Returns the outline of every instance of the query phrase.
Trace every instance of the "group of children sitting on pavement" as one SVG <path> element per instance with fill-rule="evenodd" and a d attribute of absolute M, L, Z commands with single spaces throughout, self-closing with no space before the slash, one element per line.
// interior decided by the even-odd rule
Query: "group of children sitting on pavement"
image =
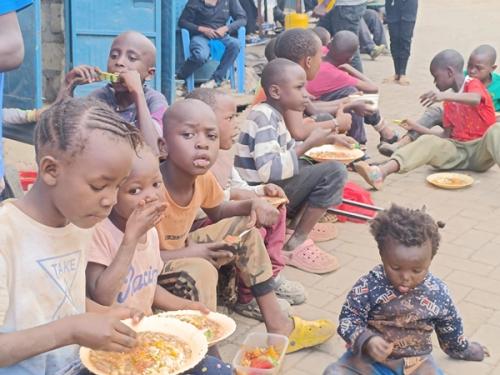
<path fill-rule="evenodd" d="M 323 219 L 328 208 L 340 204 L 348 170 L 339 162 L 312 163 L 301 157 L 312 147 L 334 143 L 351 147 L 364 142 L 364 118 L 379 131 L 383 140 L 393 142 L 395 136 L 378 113 L 368 113 L 365 103 L 344 97 L 353 90 L 378 90 L 366 76 L 346 66 L 358 46 L 350 33 L 337 33 L 323 62 L 320 39 L 312 31 L 295 29 L 280 34 L 274 46 L 275 57 L 264 68 L 261 79 L 264 101 L 252 108 L 238 134 L 234 98 L 212 89 L 199 89 L 168 107 L 164 96 L 143 84 L 154 74 L 155 48 L 144 35 L 126 31 L 112 42 L 107 69 L 121 78 L 83 99 L 71 98 L 74 87 L 99 80 L 99 68 L 80 65 L 68 73 L 58 101 L 40 115 L 34 136 L 39 178 L 23 198 L 3 202 L 0 212 L 0 374 L 84 374 L 77 355 L 77 345 L 113 351 L 127 351 L 137 343 L 134 331 L 119 321 L 129 317 L 137 320 L 156 311 L 190 309 L 215 312 L 219 301 L 246 315 L 264 321 L 267 331 L 290 337 L 289 353 L 324 343 L 336 332 L 331 319 L 308 321 L 288 314 L 289 305 L 306 301 L 305 287 L 280 275 L 285 264 L 320 275 L 338 269 L 338 260 L 315 243 L 335 238 L 333 223 Z M 411 210 L 393 205 L 371 222 L 371 230 L 379 249 L 382 263 L 360 279 L 348 294 L 339 319 L 338 331 L 348 344 L 347 354 L 326 369 L 324 374 L 442 374 L 431 357 L 431 333 L 435 329 L 442 349 L 453 358 L 480 361 L 489 351 L 464 337 L 462 323 L 444 283 L 428 271 L 439 244 L 438 224 L 423 210 Z M 444 101 L 443 136 L 451 135 L 450 140 L 427 134 L 397 151 L 385 165 L 374 167 L 360 161 L 354 167 L 370 184 L 380 188 L 381 178 L 395 171 L 403 172 L 427 163 L 440 168 L 469 168 L 483 171 L 499 161 L 498 132 L 491 98 L 479 79 L 484 61 L 481 52 L 469 61 L 469 72 L 478 78 L 464 78 L 463 61 L 457 52 L 446 50 L 435 57 L 430 67 L 440 91 L 452 88 L 456 93 L 429 93 L 423 97 L 424 104 Z M 230 366 L 223 363 L 215 346 L 208 355 L 191 373 L 231 374 Z M 323 87 L 331 73 L 343 84 L 336 87 Z M 287 198 L 288 204 L 275 207 L 268 198 Z M 407 128 L 425 133 L 418 124 L 407 121 Z M 241 236 L 237 245 L 225 241 L 227 236 Z M 312 100 L 305 86 L 317 91 Z M 423 157 L 417 147 L 428 149 Z"/>

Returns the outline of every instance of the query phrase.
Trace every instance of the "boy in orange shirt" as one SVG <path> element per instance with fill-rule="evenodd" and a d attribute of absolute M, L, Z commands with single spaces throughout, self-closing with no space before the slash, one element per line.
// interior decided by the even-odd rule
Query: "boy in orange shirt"
<path fill-rule="evenodd" d="M 168 270 L 172 270 L 169 264 L 172 260 L 181 259 L 188 261 L 202 258 L 212 264 L 212 271 L 207 272 L 217 274 L 217 268 L 232 263 L 238 270 L 242 280 L 251 290 L 258 303 L 268 332 L 284 334 L 290 338 L 289 353 L 325 342 L 334 332 L 334 324 L 328 320 L 305 321 L 295 316 L 290 318 L 280 310 L 274 290 L 274 286 L 271 263 L 264 244 L 255 224 L 266 226 L 273 224 L 278 216 L 278 211 L 258 199 L 224 202 L 223 191 L 209 170 L 217 157 L 219 146 L 219 133 L 215 115 L 209 106 L 199 100 L 189 99 L 175 103 L 166 113 L 164 119 L 164 138 L 160 139 L 159 146 L 165 161 L 160 167 L 166 189 L 165 196 L 169 208 L 158 226 L 161 254 Z M 215 224 L 188 233 L 200 207 Z M 200 286 L 202 279 L 205 287 L 206 275 L 202 275 L 193 285 Z"/>

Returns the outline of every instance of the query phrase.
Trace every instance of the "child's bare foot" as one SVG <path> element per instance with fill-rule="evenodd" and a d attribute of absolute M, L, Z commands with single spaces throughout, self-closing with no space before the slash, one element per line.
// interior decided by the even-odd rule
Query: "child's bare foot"
<path fill-rule="evenodd" d="M 410 85 L 410 81 L 407 76 L 403 75 L 402 74 L 397 82 L 399 84 L 403 86 L 407 86 Z"/>
<path fill-rule="evenodd" d="M 393 75 L 387 78 L 383 79 L 382 83 L 393 83 L 397 84 L 400 78 L 401 77 L 397 75 Z"/>
<path fill-rule="evenodd" d="M 383 186 L 384 178 L 383 174 L 379 166 L 370 166 L 367 162 L 361 161 L 353 164 L 355 170 L 367 183 L 377 190 L 381 190 Z"/>

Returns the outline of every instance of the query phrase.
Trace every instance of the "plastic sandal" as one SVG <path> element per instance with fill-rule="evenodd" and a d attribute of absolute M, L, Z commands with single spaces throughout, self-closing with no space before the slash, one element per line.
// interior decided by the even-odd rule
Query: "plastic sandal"
<path fill-rule="evenodd" d="M 241 303 L 236 303 L 234 307 L 234 311 L 243 316 L 263 322 L 264 320 L 257 302 L 254 297 L 250 302 L 245 304 Z M 281 310 L 288 316 L 290 312 L 291 306 L 289 302 L 281 298 L 277 299 Z"/>
<path fill-rule="evenodd" d="M 300 282 L 288 280 L 284 275 L 278 274 L 275 279 L 276 286 L 275 288 L 275 292 L 278 298 L 281 298 L 287 301 L 292 305 L 296 305 L 304 303 L 307 297 L 306 292 L 304 286 Z"/>
<path fill-rule="evenodd" d="M 292 318 L 294 322 L 294 328 L 289 337 L 289 345 L 287 350 L 287 354 L 295 352 L 305 348 L 316 346 L 325 342 L 335 334 L 335 326 L 333 322 L 329 320 L 324 320 L 306 321 L 294 315 Z"/>
<path fill-rule="evenodd" d="M 359 162 L 354 164 L 354 168 L 357 173 L 370 185 L 377 190 L 381 190 L 383 186 L 383 182 L 384 182 L 382 174 L 378 166 L 371 166 L 365 162 Z"/>
<path fill-rule="evenodd" d="M 334 239 L 338 236 L 338 232 L 337 227 L 334 223 L 328 222 L 318 222 L 313 228 L 309 234 L 309 238 L 316 242 L 322 242 L 329 241 Z"/>
<path fill-rule="evenodd" d="M 336 257 L 320 249 L 311 239 L 308 239 L 292 251 L 284 251 L 283 253 L 286 264 L 307 272 L 321 274 L 332 272 L 339 268 L 339 263 Z"/>

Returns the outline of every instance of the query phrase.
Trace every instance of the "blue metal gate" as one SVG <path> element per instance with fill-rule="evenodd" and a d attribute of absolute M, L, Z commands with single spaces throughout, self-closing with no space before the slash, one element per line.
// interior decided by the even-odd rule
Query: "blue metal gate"
<path fill-rule="evenodd" d="M 24 40 L 25 50 L 25 54 L 23 64 L 16 70 L 7 73 L 5 77 L 4 96 L 4 107 L 28 109 L 42 106 L 42 69 L 41 46 L 41 7 L 40 0 L 35 0 L 33 4 L 19 12 L 18 17 Z"/>
<path fill-rule="evenodd" d="M 155 78 L 149 84 L 154 88 L 160 90 L 161 86 L 161 58 L 162 54 L 161 43 L 161 0 L 65 0 L 67 10 L 66 24 L 69 29 L 70 41 L 71 41 L 68 68 L 82 64 L 95 65 L 106 71 L 108 54 L 113 39 L 119 34 L 128 30 L 134 30 L 142 33 L 152 40 L 157 49 L 156 70 Z M 85 95 L 104 83 L 98 83 L 78 87 L 76 95 Z"/>

